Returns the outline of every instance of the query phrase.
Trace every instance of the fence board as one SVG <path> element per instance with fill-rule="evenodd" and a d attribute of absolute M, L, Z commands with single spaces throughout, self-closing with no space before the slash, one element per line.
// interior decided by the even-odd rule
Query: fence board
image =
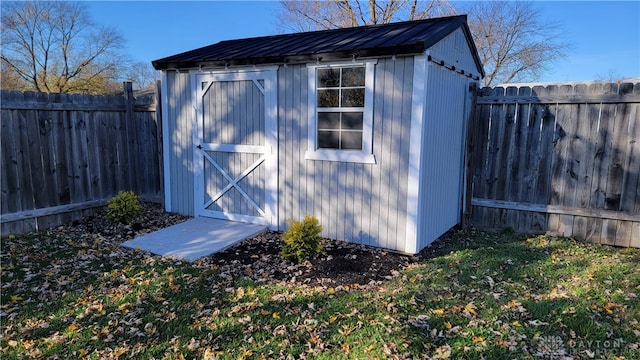
<path fill-rule="evenodd" d="M 588 208 L 591 196 L 590 192 L 593 172 L 595 152 L 596 149 L 594 145 L 593 136 L 598 130 L 599 111 L 601 104 L 589 104 L 585 103 L 579 108 L 582 110 L 578 115 L 577 119 L 576 144 L 576 168 L 577 184 L 575 195 L 575 206 L 582 208 Z M 573 234 L 577 237 L 586 239 L 588 234 L 589 224 L 590 219 L 583 217 L 575 217 Z M 602 92 L 601 86 L 592 86 L 579 93 L 586 96 L 596 95 Z"/>
<path fill-rule="evenodd" d="M 3 138 L 0 144 L 3 156 L 7 160 L 2 162 L 2 173 L 6 175 L 1 177 L 1 185 L 2 187 L 0 204 L 2 213 L 16 212 L 20 207 L 20 197 L 19 193 L 20 189 L 18 173 L 18 158 L 16 140 L 16 134 L 14 131 L 14 123 L 2 120 L 1 127 Z M 12 115 L 10 110 L 2 109 L 0 115 L 3 119 L 7 119 Z"/>
<path fill-rule="evenodd" d="M 636 176 L 636 184 L 635 209 L 634 213 L 640 213 L 640 124 L 638 120 L 640 117 L 640 104 L 636 103 L 633 108 L 633 118 L 636 119 L 634 130 L 633 145 L 634 152 L 629 155 L 633 158 L 629 160 L 629 164 L 636 164 L 634 165 L 630 165 L 630 169 L 636 169 L 635 178 Z M 640 84 L 635 84 L 634 89 L 634 94 L 640 95 Z M 636 240 L 640 239 L 640 236 L 636 236 Z M 633 194 L 628 192 L 630 197 Z M 629 205 L 629 210 L 631 207 Z"/>
<path fill-rule="evenodd" d="M 516 111 L 516 130 L 514 140 L 513 177 L 509 191 L 509 201 L 521 199 L 525 190 L 530 191 L 531 185 L 531 178 L 528 174 L 526 166 L 529 139 L 530 125 L 530 104 L 517 104 Z M 517 231 L 521 231 L 531 219 L 527 214 L 520 211 L 514 211 L 513 221 L 509 226 Z M 518 94 L 524 96 L 530 96 L 531 92 L 531 88 L 518 88 Z"/>
<path fill-rule="evenodd" d="M 2 119 L 2 152 L 0 156 L 1 212 L 0 219 L 2 236 L 47 228 L 81 217 L 97 204 L 102 204 L 121 190 L 132 190 L 146 200 L 159 201 L 161 197 L 158 137 L 156 105 L 152 104 L 134 104 L 134 96 L 99 96 L 10 92 L 2 90 L 0 108 Z"/>
<path fill-rule="evenodd" d="M 551 183 L 551 194 L 550 205 L 556 205 L 573 206 L 574 197 L 577 177 L 574 171 L 574 144 L 578 121 L 575 121 L 579 114 L 579 110 L 580 104 L 575 105 L 569 104 L 555 104 L 554 109 L 555 115 L 555 126 L 554 151 L 551 157 L 553 161 Z M 551 224 L 557 222 L 558 232 L 564 235 L 573 233 L 573 216 L 569 215 L 561 215 L 551 214 L 549 216 Z M 559 87 L 553 86 L 561 96 L 569 96 L 573 94 L 574 90 L 572 86 L 565 85 Z"/>
<path fill-rule="evenodd" d="M 536 189 L 537 172 L 539 157 L 538 140 L 541 133 L 541 125 L 540 118 L 536 116 L 535 107 L 531 104 L 526 104 L 526 113 L 523 111 L 523 120 L 521 124 L 524 134 L 524 141 L 520 156 L 523 166 L 523 170 L 518 174 L 522 179 L 520 188 L 518 189 L 517 196 L 511 199 L 532 199 Z M 537 217 L 534 213 L 521 213 L 520 214 L 521 221 L 517 229 L 520 231 L 536 228 L 535 224 Z M 532 88 L 521 88 L 518 92 L 524 92 L 531 94 Z"/>
<path fill-rule="evenodd" d="M 20 110 L 18 120 L 18 129 L 17 133 L 19 138 L 19 157 L 18 161 L 21 171 L 19 175 L 19 178 L 21 182 L 21 206 L 29 208 L 35 208 L 34 197 L 35 192 L 33 187 L 32 178 L 33 173 L 31 170 L 33 167 L 31 163 L 32 158 L 30 152 L 32 148 L 29 139 L 28 112 Z"/>
<path fill-rule="evenodd" d="M 597 84 L 553 85 L 542 87 L 520 87 L 516 93 L 512 88 L 480 89 L 476 102 L 473 156 L 473 176 L 472 223 L 480 227 L 497 229 L 507 227 L 526 232 L 549 232 L 603 244 L 640 247 L 640 144 L 639 110 L 640 104 L 640 84 Z"/>
<path fill-rule="evenodd" d="M 601 148 L 602 153 L 601 160 L 602 164 L 600 168 L 598 186 L 598 197 L 597 207 L 603 209 L 613 209 L 612 201 L 615 201 L 608 192 L 617 180 L 612 175 L 611 171 L 615 161 L 615 154 L 618 144 L 614 143 L 618 139 L 617 134 L 616 124 L 619 120 L 617 117 L 617 104 L 603 104 L 601 115 L 601 131 L 603 134 L 604 142 Z M 603 219 L 602 223 L 600 241 L 601 244 L 614 245 L 617 225 L 617 221 L 608 219 Z"/>
<path fill-rule="evenodd" d="M 488 157 L 487 139 L 489 135 L 490 123 L 490 117 L 491 105 L 476 108 L 477 114 L 475 121 L 481 121 L 483 124 L 476 124 L 473 137 L 473 147 L 472 151 L 475 157 L 473 158 L 472 193 L 472 197 L 486 198 L 488 175 L 486 174 Z M 479 208 L 471 213 L 472 223 L 487 218 L 488 209 L 484 208 Z M 480 88 L 479 95 L 489 96 L 493 95 L 493 89 L 489 88 Z"/>
<path fill-rule="evenodd" d="M 91 198 L 96 199 L 100 199 L 104 198 L 101 184 L 102 172 L 101 166 L 102 162 L 99 153 L 100 150 L 96 141 L 99 133 L 98 127 L 99 125 L 93 112 L 87 112 L 86 133 L 86 138 L 84 142 L 87 153 L 88 169 L 90 176 L 88 180 L 90 180 Z"/>
<path fill-rule="evenodd" d="M 500 151 L 501 155 L 501 175 L 496 182 L 497 194 L 497 199 L 511 200 L 509 191 L 514 181 L 513 177 L 514 155 L 517 140 L 516 137 L 516 120 L 517 104 L 505 104 L 503 107 L 505 123 L 505 127 Z M 517 214 L 516 212 L 509 210 L 505 210 L 501 215 L 509 226 L 513 228 Z M 517 95 L 518 88 L 514 87 L 507 87 L 505 91 L 506 96 Z"/>
<path fill-rule="evenodd" d="M 551 116 L 549 106 L 542 104 L 536 104 L 534 107 L 534 115 L 536 118 L 536 124 L 540 126 L 539 138 L 533 140 L 537 141 L 536 148 L 537 163 L 535 175 L 535 185 L 532 192 L 532 202 L 537 203 L 549 203 L 551 194 L 551 186 L 550 182 L 552 174 L 553 160 L 553 142 L 556 130 L 555 125 L 555 117 Z M 532 213 L 532 225 L 536 228 L 544 229 L 550 220 L 549 215 L 538 213 Z M 557 87 L 546 88 L 540 87 L 534 87 L 532 93 L 544 95 L 545 94 L 553 95 L 557 91 Z"/>
<path fill-rule="evenodd" d="M 623 180 L 625 176 L 624 164 L 626 159 L 626 153 L 628 150 L 627 131 L 629 127 L 630 120 L 628 111 L 629 103 L 616 104 L 614 119 L 612 142 L 612 151 L 611 162 L 608 173 L 608 179 L 605 198 L 605 204 L 607 209 L 621 211 L 621 201 L 623 190 Z M 613 237 L 607 237 L 613 245 L 622 245 L 627 243 L 626 239 L 622 239 L 626 237 L 625 230 L 627 227 L 624 222 L 607 223 L 607 230 Z M 625 92 L 622 85 L 619 92 Z"/>

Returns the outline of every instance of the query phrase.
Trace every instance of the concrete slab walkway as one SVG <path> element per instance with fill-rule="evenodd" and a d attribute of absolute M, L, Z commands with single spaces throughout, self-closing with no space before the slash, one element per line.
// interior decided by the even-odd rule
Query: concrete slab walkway
<path fill-rule="evenodd" d="M 142 249 L 158 255 L 176 257 L 190 262 L 223 250 L 233 245 L 267 230 L 266 226 L 202 217 L 198 217 L 133 239 L 122 244 L 125 247 Z"/>

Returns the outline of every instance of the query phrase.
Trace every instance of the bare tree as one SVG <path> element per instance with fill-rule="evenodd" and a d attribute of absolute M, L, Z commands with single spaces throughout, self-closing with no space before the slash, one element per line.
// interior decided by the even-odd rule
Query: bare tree
<path fill-rule="evenodd" d="M 155 70 L 149 62 L 138 62 L 133 64 L 128 68 L 127 75 L 127 80 L 132 82 L 134 90 L 140 90 L 150 88 L 153 86 L 156 80 L 160 80 L 159 72 Z"/>
<path fill-rule="evenodd" d="M 595 75 L 595 80 L 603 82 L 616 83 L 622 82 L 624 78 L 624 76 L 614 69 L 610 69 L 605 73 L 599 73 Z"/>
<path fill-rule="evenodd" d="M 561 41 L 560 25 L 543 22 L 540 15 L 531 2 L 485 1 L 487 2 L 475 2 L 466 9 L 469 14 L 469 25 L 485 71 L 484 85 L 488 86 L 519 81 L 536 81 L 550 64 L 563 57 L 568 45 Z"/>
<path fill-rule="evenodd" d="M 368 0 L 333 0 L 329 1 L 281 1 L 280 22 L 284 31 L 307 31 L 414 20 L 453 14 L 462 11 L 469 14 L 469 25 L 485 71 L 484 85 L 488 86 L 515 81 L 535 81 L 549 65 L 563 56 L 567 46 L 561 39 L 559 25 L 542 22 L 538 12 L 530 2 L 514 1 L 481 1 L 470 3 L 463 3 L 461 9 L 454 9 L 447 0 L 431 0 L 427 1 L 409 0 L 390 0 L 386 1 Z"/>
<path fill-rule="evenodd" d="M 328 1 L 281 1 L 282 10 L 279 17 L 280 23 L 283 31 L 308 31 L 387 23 L 408 20 L 417 20 L 435 16 L 448 15 L 454 13 L 454 9 L 447 0 L 390 0 L 386 1 L 368 0 L 332 0 Z"/>
<path fill-rule="evenodd" d="M 114 29 L 95 26 L 91 21 L 84 4 L 74 2 L 54 1 L 30 1 L 28 2 L 2 2 L 2 38 L 0 44 L 2 48 L 1 57 L 3 70 L 13 72 L 33 90 L 43 92 L 80 93 L 102 93 L 111 89 L 111 83 L 117 80 L 123 59 L 118 51 L 122 45 L 123 39 Z"/>

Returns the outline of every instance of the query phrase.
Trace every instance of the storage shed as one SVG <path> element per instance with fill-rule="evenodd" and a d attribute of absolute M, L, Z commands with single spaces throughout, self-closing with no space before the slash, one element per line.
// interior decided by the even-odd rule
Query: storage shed
<path fill-rule="evenodd" d="M 289 219 L 301 219 L 306 214 L 317 216 L 323 228 L 323 236 L 408 253 L 416 253 L 460 221 L 464 203 L 466 123 L 472 106 L 469 87 L 483 76 L 483 70 L 464 15 L 396 23 L 224 41 L 212 45 L 153 61 L 153 66 L 162 72 L 162 111 L 165 199 L 166 210 L 194 216 L 205 216 L 267 225 L 273 230 L 285 230 Z"/>

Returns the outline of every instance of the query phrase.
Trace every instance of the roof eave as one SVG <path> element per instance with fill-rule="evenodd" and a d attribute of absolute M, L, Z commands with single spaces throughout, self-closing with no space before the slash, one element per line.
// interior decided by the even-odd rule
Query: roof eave
<path fill-rule="evenodd" d="M 311 53 L 309 54 L 295 54 L 275 56 L 220 59 L 209 59 L 190 61 L 185 61 L 157 60 L 152 62 L 153 67 L 157 70 L 188 69 L 199 68 L 234 66 L 245 66 L 275 64 L 292 64 L 307 63 L 339 61 L 369 58 L 375 58 L 412 55 L 424 53 L 426 46 L 422 41 L 417 43 L 397 46 L 357 49 L 352 49 L 340 51 Z"/>

